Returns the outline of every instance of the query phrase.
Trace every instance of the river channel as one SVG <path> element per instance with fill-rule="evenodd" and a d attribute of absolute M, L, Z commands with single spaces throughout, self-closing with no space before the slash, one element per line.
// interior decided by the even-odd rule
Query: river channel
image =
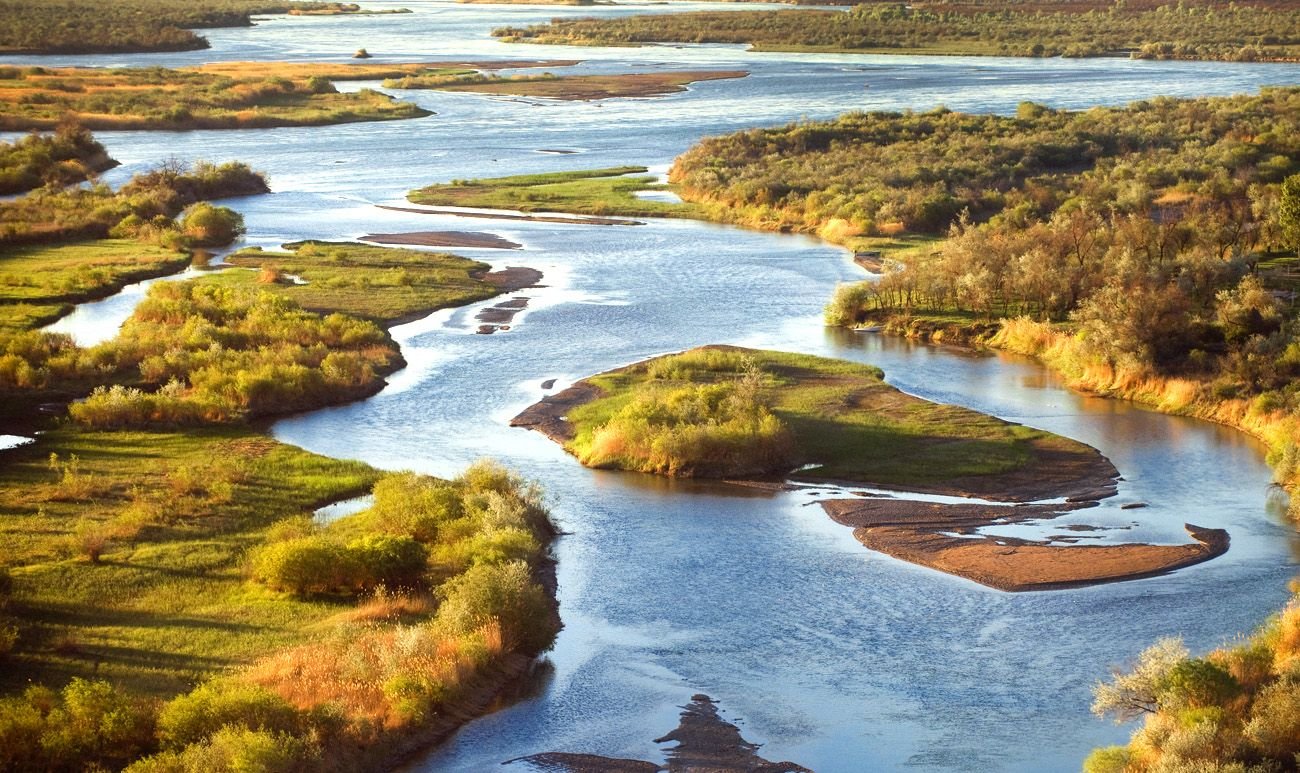
<path fill-rule="evenodd" d="M 813 239 L 667 219 L 630 227 L 537 223 L 393 212 L 410 188 L 454 179 L 642 163 L 658 173 L 700 136 L 857 110 L 933 108 L 1009 112 L 1023 99 L 1071 109 L 1169 95 L 1231 94 L 1300 80 L 1300 65 L 756 54 L 729 45 L 635 49 L 508 46 L 487 37 L 489 28 L 562 16 L 742 7 L 738 4 L 619 5 L 588 8 L 470 5 L 414 0 L 412 14 L 350 18 L 271 17 L 253 28 L 205 31 L 213 49 L 179 54 L 40 58 L 40 64 L 190 64 L 220 60 L 345 60 L 362 45 L 379 61 L 565 58 L 585 61 L 558 74 L 712 68 L 750 70 L 746 79 L 707 82 L 670 97 L 571 103 L 435 92 L 397 92 L 437 114 L 411 121 L 260 131 L 98 133 L 121 167 L 106 175 L 113 184 L 166 158 L 244 161 L 270 175 L 273 194 L 233 201 L 249 223 L 246 243 L 270 247 L 295 239 L 354 239 L 366 233 L 458 229 L 492 232 L 525 246 L 519 251 L 461 250 L 495 265 L 536 267 L 545 277 L 508 331 L 477 335 L 476 306 L 446 311 L 394 331 L 410 364 L 374 399 L 278 422 L 275 436 L 319 453 L 450 476 L 483 455 L 494 457 L 543 482 L 564 535 L 556 544 L 563 629 L 541 675 L 520 700 L 472 724 L 414 766 L 419 771 L 491 771 L 510 758 L 554 750 L 663 761 L 655 738 L 670 730 L 692 693 L 708 693 L 767 759 L 793 761 L 815 770 L 1070 771 L 1094 746 L 1122 742 L 1130 732 L 1089 715 L 1090 686 L 1161 636 L 1177 635 L 1199 652 L 1255 627 L 1284 602 L 1300 548 L 1281 514 L 1259 443 L 1232 430 L 1072 393 L 1034 362 L 827 329 L 820 313 L 836 284 L 863 276 L 843 251 Z M 842 357 L 879 365 L 900 389 L 1067 435 L 1100 448 L 1125 476 L 1115 503 L 1072 519 L 1111 527 L 1100 539 L 1182 542 L 1184 521 L 1229 530 L 1233 543 L 1226 556 L 1167 576 L 1079 590 L 1008 594 L 866 551 L 802 492 L 770 495 L 716 485 L 586 470 L 541 436 L 507 427 L 509 417 L 554 387 L 631 361 L 707 343 L 731 343 Z M 118 311 L 86 317 L 100 327 L 131 304 L 118 299 Z M 1151 506 L 1120 511 L 1121 501 Z"/>

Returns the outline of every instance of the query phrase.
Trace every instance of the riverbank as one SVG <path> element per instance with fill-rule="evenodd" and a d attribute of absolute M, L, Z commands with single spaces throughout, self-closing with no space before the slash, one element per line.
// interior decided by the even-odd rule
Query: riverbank
<path fill-rule="evenodd" d="M 479 463 L 451 482 L 412 474 L 386 474 L 357 462 L 331 460 L 276 442 L 245 421 L 372 395 L 403 362 L 392 338 L 376 339 L 360 318 L 391 326 L 536 282 L 540 273 L 519 267 L 490 273 L 486 264 L 454 256 L 347 243 L 306 242 L 287 245 L 295 252 L 235 254 L 234 262 L 260 271 L 233 271 L 163 286 L 150 294 L 116 340 L 90 351 L 102 360 L 147 361 L 139 376 L 172 379 L 155 394 L 114 387 L 73 406 L 72 417 L 0 457 L 0 499 L 6 502 L 1 552 L 0 657 L 7 659 L 0 712 L 0 760 L 21 759 L 43 768 L 112 760 L 115 767 L 153 753 L 150 764 L 188 764 L 218 747 L 250 750 L 271 739 L 305 769 L 364 770 L 395 766 L 490 709 L 521 680 L 559 627 L 553 564 L 547 556 L 554 533 L 536 486 L 494 465 Z M 37 683 L 65 689 L 50 700 L 72 704 L 82 683 L 105 693 L 105 710 L 130 714 L 134 734 L 108 742 L 96 726 L 74 731 L 5 722 L 30 710 L 19 689 Z M 194 704 L 225 719 L 179 738 L 151 730 Z M 319 506 L 369 492 L 376 498 L 371 509 L 322 525 L 308 517 Z M 249 387 L 242 411 L 216 416 L 212 380 Z M 189 337 L 173 345 L 146 334 L 146 345 L 168 349 L 166 366 L 155 354 L 130 355 L 151 323 Z M 242 350 L 247 343 L 279 353 L 281 376 L 273 379 Z M 357 646 L 382 657 L 362 671 L 339 656 Z M 48 748 L 41 739 L 55 732 L 74 732 L 73 749 Z M 284 281 L 271 260 L 292 261 L 301 284 Z M 256 710 L 277 716 L 274 727 L 252 720 Z M 222 725 L 244 728 L 239 738 L 224 738 Z M 309 370 L 318 360 L 325 382 L 313 383 Z M 267 333 L 295 330 L 294 345 Z M 221 338 L 215 349 L 200 341 L 205 335 Z M 229 360 L 210 367 L 214 351 Z M 315 311 L 297 312 L 296 299 Z"/>

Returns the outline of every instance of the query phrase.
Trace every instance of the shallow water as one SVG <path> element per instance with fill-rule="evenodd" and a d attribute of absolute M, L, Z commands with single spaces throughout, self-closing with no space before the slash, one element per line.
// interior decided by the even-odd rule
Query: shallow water
<path fill-rule="evenodd" d="M 1181 635 L 1200 650 L 1253 627 L 1283 602 L 1299 546 L 1279 515 L 1259 443 L 1231 430 L 1071 393 L 1035 363 L 1011 356 L 981 355 L 823 328 L 819 315 L 835 284 L 862 276 L 843 251 L 812 239 L 663 219 L 629 227 L 463 219 L 376 209 L 375 203 L 401 204 L 407 189 L 455 178 L 641 163 L 661 174 L 673 157 L 703 135 L 860 109 L 949 108 L 1006 112 L 1025 98 L 1070 108 L 1160 95 L 1227 94 L 1298 79 L 1300 66 L 1278 65 L 760 54 L 722 46 L 597 49 L 504 45 L 485 36 L 490 27 L 567 16 L 670 10 L 661 5 L 582 8 L 460 5 L 417 0 L 410 15 L 345 19 L 273 18 L 252 29 L 207 31 L 213 50 L 153 56 L 57 58 L 45 62 L 180 64 L 232 59 L 343 59 L 363 45 L 377 58 L 583 58 L 577 72 L 634 71 L 654 67 L 749 68 L 748 79 L 708 82 L 666 98 L 570 103 L 433 92 L 402 93 L 438 114 L 414 121 L 272 131 L 100 134 L 122 166 L 106 176 L 116 183 L 164 158 L 242 160 L 270 173 L 274 194 L 237 201 L 250 227 L 246 243 L 269 247 L 302 238 L 346 239 L 377 231 L 488 230 L 526 246 L 519 252 L 460 251 L 493 264 L 533 266 L 546 276 L 508 332 L 476 336 L 474 314 L 495 301 L 438 313 L 393 331 L 411 365 L 372 400 L 279 422 L 277 437 L 322 453 L 451 476 L 479 456 L 494 456 L 545 482 L 564 536 L 556 543 L 564 630 L 548 658 L 554 667 L 530 698 L 469 725 L 416 770 L 493 770 L 505 759 L 551 750 L 662 760 L 653 738 L 676 724 L 677 708 L 697 692 L 709 693 L 767 759 L 787 759 L 820 770 L 1074 771 L 1092 746 L 1123 741 L 1129 731 L 1088 715 L 1089 685 L 1162 635 Z M 1184 521 L 1230 530 L 1234 544 L 1224 557 L 1165 577 L 1071 591 L 1007 594 L 865 551 L 801 492 L 771 495 L 707 484 L 586 470 L 541 436 L 507 427 L 510 416 L 543 395 L 542 382 L 556 378 L 556 389 L 593 372 L 704 343 L 736 343 L 843 357 L 880 365 L 895 386 L 930 399 L 957 403 L 1087 441 L 1112 459 L 1125 478 L 1115 502 L 1060 522 L 1106 524 L 1122 539 L 1182 542 Z M 1145 510 L 1119 511 L 1127 501 L 1149 502 Z"/>

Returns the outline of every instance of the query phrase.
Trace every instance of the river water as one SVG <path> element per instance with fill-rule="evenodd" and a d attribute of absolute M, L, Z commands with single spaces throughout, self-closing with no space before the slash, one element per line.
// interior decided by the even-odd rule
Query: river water
<path fill-rule="evenodd" d="M 325 454 L 449 476 L 482 455 L 495 457 L 544 482 L 564 536 L 556 544 L 563 630 L 529 696 L 468 726 L 414 768 L 423 771 L 493 770 L 510 758 L 552 750 L 663 760 L 655 738 L 676 725 L 677 708 L 696 692 L 709 693 L 768 760 L 788 759 L 817 770 L 1069 771 L 1096 745 L 1122 742 L 1130 731 L 1089 716 L 1090 685 L 1161 636 L 1178 635 L 1200 651 L 1251 629 L 1283 602 L 1300 547 L 1282 519 L 1259 444 L 1231 430 L 1071 393 L 1035 362 L 825 329 L 819 315 L 836 283 L 861 277 L 843 251 L 811 239 L 666 219 L 626 228 L 459 218 L 378 210 L 374 204 L 402 204 L 407 189 L 449 179 L 638 163 L 659 171 L 702 135 L 864 109 L 935 107 L 1006 112 L 1027 98 L 1061 108 L 1117 103 L 1159 95 L 1229 94 L 1298 80 L 1300 66 L 1281 65 L 759 54 L 728 46 L 587 49 L 504 45 L 486 36 L 489 28 L 562 16 L 741 7 L 737 4 L 626 5 L 591 8 L 465 5 L 415 0 L 412 14 L 361 18 L 271 18 L 251 29 L 207 31 L 213 49 L 182 54 L 41 58 L 42 63 L 173 65 L 244 59 L 342 60 L 364 45 L 376 60 L 582 58 L 574 73 L 711 67 L 751 70 L 748 79 L 703 83 L 673 97 L 573 103 L 432 92 L 401 93 L 438 114 L 414 121 L 249 132 L 101 133 L 120 167 L 107 175 L 115 183 L 166 158 L 245 161 L 271 175 L 273 194 L 233 201 L 248 221 L 247 243 L 271 247 L 297 238 L 350 239 L 368 232 L 487 230 L 523 244 L 523 251 L 463 250 L 496 266 L 523 265 L 544 271 L 544 287 L 521 292 L 531 304 L 506 333 L 475 335 L 477 306 L 445 311 L 394 331 L 411 365 L 371 400 L 279 422 L 276 437 Z M 1218 560 L 1159 578 L 1071 591 L 1007 594 L 866 551 L 800 493 L 768 495 L 700 483 L 587 470 L 539 435 L 508 428 L 509 417 L 544 394 L 544 380 L 569 381 L 631 361 L 706 343 L 731 343 L 837 356 L 880 365 L 891 383 L 913 394 L 970 407 L 1080 439 L 1111 457 L 1125 478 L 1115 504 L 1072 519 L 1113 528 L 1103 538 L 1185 542 L 1184 521 L 1230 530 L 1233 548 Z M 119 300 L 85 324 L 111 327 L 132 304 Z M 1147 509 L 1120 511 L 1128 500 L 1151 503 Z"/>

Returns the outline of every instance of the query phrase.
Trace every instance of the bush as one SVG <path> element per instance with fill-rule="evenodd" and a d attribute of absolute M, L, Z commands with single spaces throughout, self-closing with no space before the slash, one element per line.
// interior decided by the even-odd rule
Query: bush
<path fill-rule="evenodd" d="M 245 232 L 244 220 L 240 214 L 226 207 L 215 206 L 205 202 L 199 202 L 188 209 L 183 215 L 181 227 L 184 234 L 195 246 L 211 246 L 216 247 L 228 245 Z"/>
<path fill-rule="evenodd" d="M 1240 693 L 1240 686 L 1230 673 L 1222 667 L 1207 659 L 1186 659 L 1174 665 L 1159 681 L 1157 689 L 1161 706 L 1177 708 L 1201 708 L 1221 705 Z"/>
<path fill-rule="evenodd" d="M 348 578 L 350 584 L 361 589 L 371 589 L 379 586 L 392 587 L 407 587 L 420 583 L 428 566 L 428 549 L 410 536 L 370 535 L 347 544 L 347 565 L 354 568 L 355 576 Z"/>
<path fill-rule="evenodd" d="M 440 590 L 443 601 L 434 622 L 453 634 L 468 635 L 495 621 L 500 624 L 505 647 L 529 653 L 539 652 L 550 646 L 558 629 L 549 598 L 543 589 L 532 581 L 527 564 L 521 560 L 497 565 L 476 565 L 444 584 Z"/>
<path fill-rule="evenodd" d="M 21 697 L 0 700 L 0 770 L 67 772 L 120 767 L 154 748 L 154 715 L 148 704 L 119 692 L 108 682 L 74 678 L 59 694 L 42 687 L 30 687 Z"/>
<path fill-rule="evenodd" d="M 166 752 L 138 761 L 126 769 L 130 773 L 300 773 L 306 770 L 318 769 L 322 760 L 321 748 L 315 742 L 283 733 L 237 727 L 226 727 L 219 730 L 209 738 L 177 752 Z"/>
<path fill-rule="evenodd" d="M 1130 758 L 1130 754 L 1127 748 L 1122 746 L 1110 746 L 1093 750 L 1085 760 L 1083 764 L 1083 773 L 1126 773 Z M 1022 103 L 1022 105 L 1033 103 Z"/>
<path fill-rule="evenodd" d="M 1293 681 L 1279 681 L 1263 689 L 1257 696 L 1252 706 L 1249 719 L 1244 730 L 1244 735 L 1263 754 L 1274 759 L 1289 759 L 1300 753 L 1300 685 Z"/>
<path fill-rule="evenodd" d="M 158 720 L 158 736 L 166 748 L 175 750 L 204 741 L 224 728 L 231 727 L 250 730 L 292 734 L 300 732 L 302 723 L 298 711 L 281 697 L 261 687 L 230 681 L 207 683 L 168 702 L 161 711 Z"/>
<path fill-rule="evenodd" d="M 253 576 L 273 588 L 302 595 L 329 592 L 342 586 L 348 573 L 347 557 L 342 547 L 323 536 L 313 535 L 266 545 L 256 551 L 251 559 Z"/>

